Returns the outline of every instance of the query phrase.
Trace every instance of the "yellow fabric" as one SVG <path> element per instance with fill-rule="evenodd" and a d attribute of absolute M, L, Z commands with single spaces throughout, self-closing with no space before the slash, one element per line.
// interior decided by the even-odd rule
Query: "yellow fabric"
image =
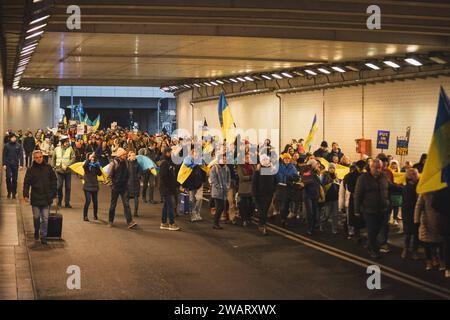
<path fill-rule="evenodd" d="M 309 152 L 313 140 L 318 129 L 316 118 L 316 115 L 313 120 L 313 123 L 309 133 L 305 141 L 304 148 L 306 152 Z"/>
<path fill-rule="evenodd" d="M 69 165 L 71 161 L 71 154 L 73 150 L 72 147 L 70 147 L 66 148 L 63 155 L 63 150 L 61 146 L 59 146 L 55 149 L 56 161 L 56 168 L 65 167 L 69 166 Z"/>
<path fill-rule="evenodd" d="M 178 171 L 177 181 L 181 184 L 183 184 L 187 179 L 189 177 L 193 170 L 187 166 L 183 163 L 180 168 L 179 173 Z"/>
<path fill-rule="evenodd" d="M 223 125 L 221 129 L 222 129 L 223 137 L 227 140 L 227 144 L 234 143 L 234 142 L 236 138 L 236 134 L 234 128 L 234 123 L 230 108 L 228 105 L 224 110 L 222 114 L 223 120 Z"/>
<path fill-rule="evenodd" d="M 84 163 L 85 162 L 77 162 L 73 164 L 68 167 L 76 174 L 83 177 L 85 174 L 84 167 L 83 169 Z M 105 173 L 103 168 L 101 168 L 102 176 L 99 176 L 98 179 L 101 182 L 105 182 L 107 181 L 107 177 Z"/>

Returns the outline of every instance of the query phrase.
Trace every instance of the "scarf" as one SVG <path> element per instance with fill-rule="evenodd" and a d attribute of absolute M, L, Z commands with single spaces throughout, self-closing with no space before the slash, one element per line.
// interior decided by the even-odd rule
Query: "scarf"
<path fill-rule="evenodd" d="M 100 168 L 100 164 L 98 161 L 93 163 L 91 162 L 89 162 L 89 171 L 92 171 L 93 168 Z"/>

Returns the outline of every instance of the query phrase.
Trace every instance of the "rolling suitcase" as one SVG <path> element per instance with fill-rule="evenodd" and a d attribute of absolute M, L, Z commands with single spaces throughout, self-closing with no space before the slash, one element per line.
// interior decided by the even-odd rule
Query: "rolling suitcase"
<path fill-rule="evenodd" d="M 51 213 L 51 206 L 49 209 L 48 227 L 47 232 L 47 238 L 54 239 L 61 239 L 62 233 L 62 229 L 63 217 L 62 215 L 58 213 L 58 209 L 56 206 L 56 210 L 55 213 Z"/>
<path fill-rule="evenodd" d="M 178 213 L 180 214 L 187 215 L 191 213 L 190 210 L 190 205 L 189 194 L 185 193 L 181 193 L 179 194 L 178 205 Z"/>

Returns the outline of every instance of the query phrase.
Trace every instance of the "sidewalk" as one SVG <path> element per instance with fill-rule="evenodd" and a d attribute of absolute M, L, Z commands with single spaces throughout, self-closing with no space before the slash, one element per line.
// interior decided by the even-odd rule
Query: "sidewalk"
<path fill-rule="evenodd" d="M 35 294 L 31 272 L 29 256 L 24 232 L 24 228 L 17 200 L 9 200 L 4 196 L 0 198 L 0 300 L 35 300 Z M 3 189 L 2 195 L 7 194 Z"/>

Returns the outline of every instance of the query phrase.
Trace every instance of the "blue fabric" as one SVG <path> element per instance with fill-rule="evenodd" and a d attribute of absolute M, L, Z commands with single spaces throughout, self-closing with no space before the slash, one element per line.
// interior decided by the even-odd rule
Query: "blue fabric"
<path fill-rule="evenodd" d="M 285 163 L 280 163 L 278 172 L 276 178 L 277 176 L 277 182 L 280 183 L 287 183 L 287 181 L 288 177 L 292 177 L 299 176 L 298 172 L 295 167 L 292 163 L 290 163 L 287 165 L 283 164 Z"/>
<path fill-rule="evenodd" d="M 93 163 L 91 162 L 89 162 L 89 171 L 92 171 L 92 168 L 100 168 L 100 164 L 98 161 Z"/>

